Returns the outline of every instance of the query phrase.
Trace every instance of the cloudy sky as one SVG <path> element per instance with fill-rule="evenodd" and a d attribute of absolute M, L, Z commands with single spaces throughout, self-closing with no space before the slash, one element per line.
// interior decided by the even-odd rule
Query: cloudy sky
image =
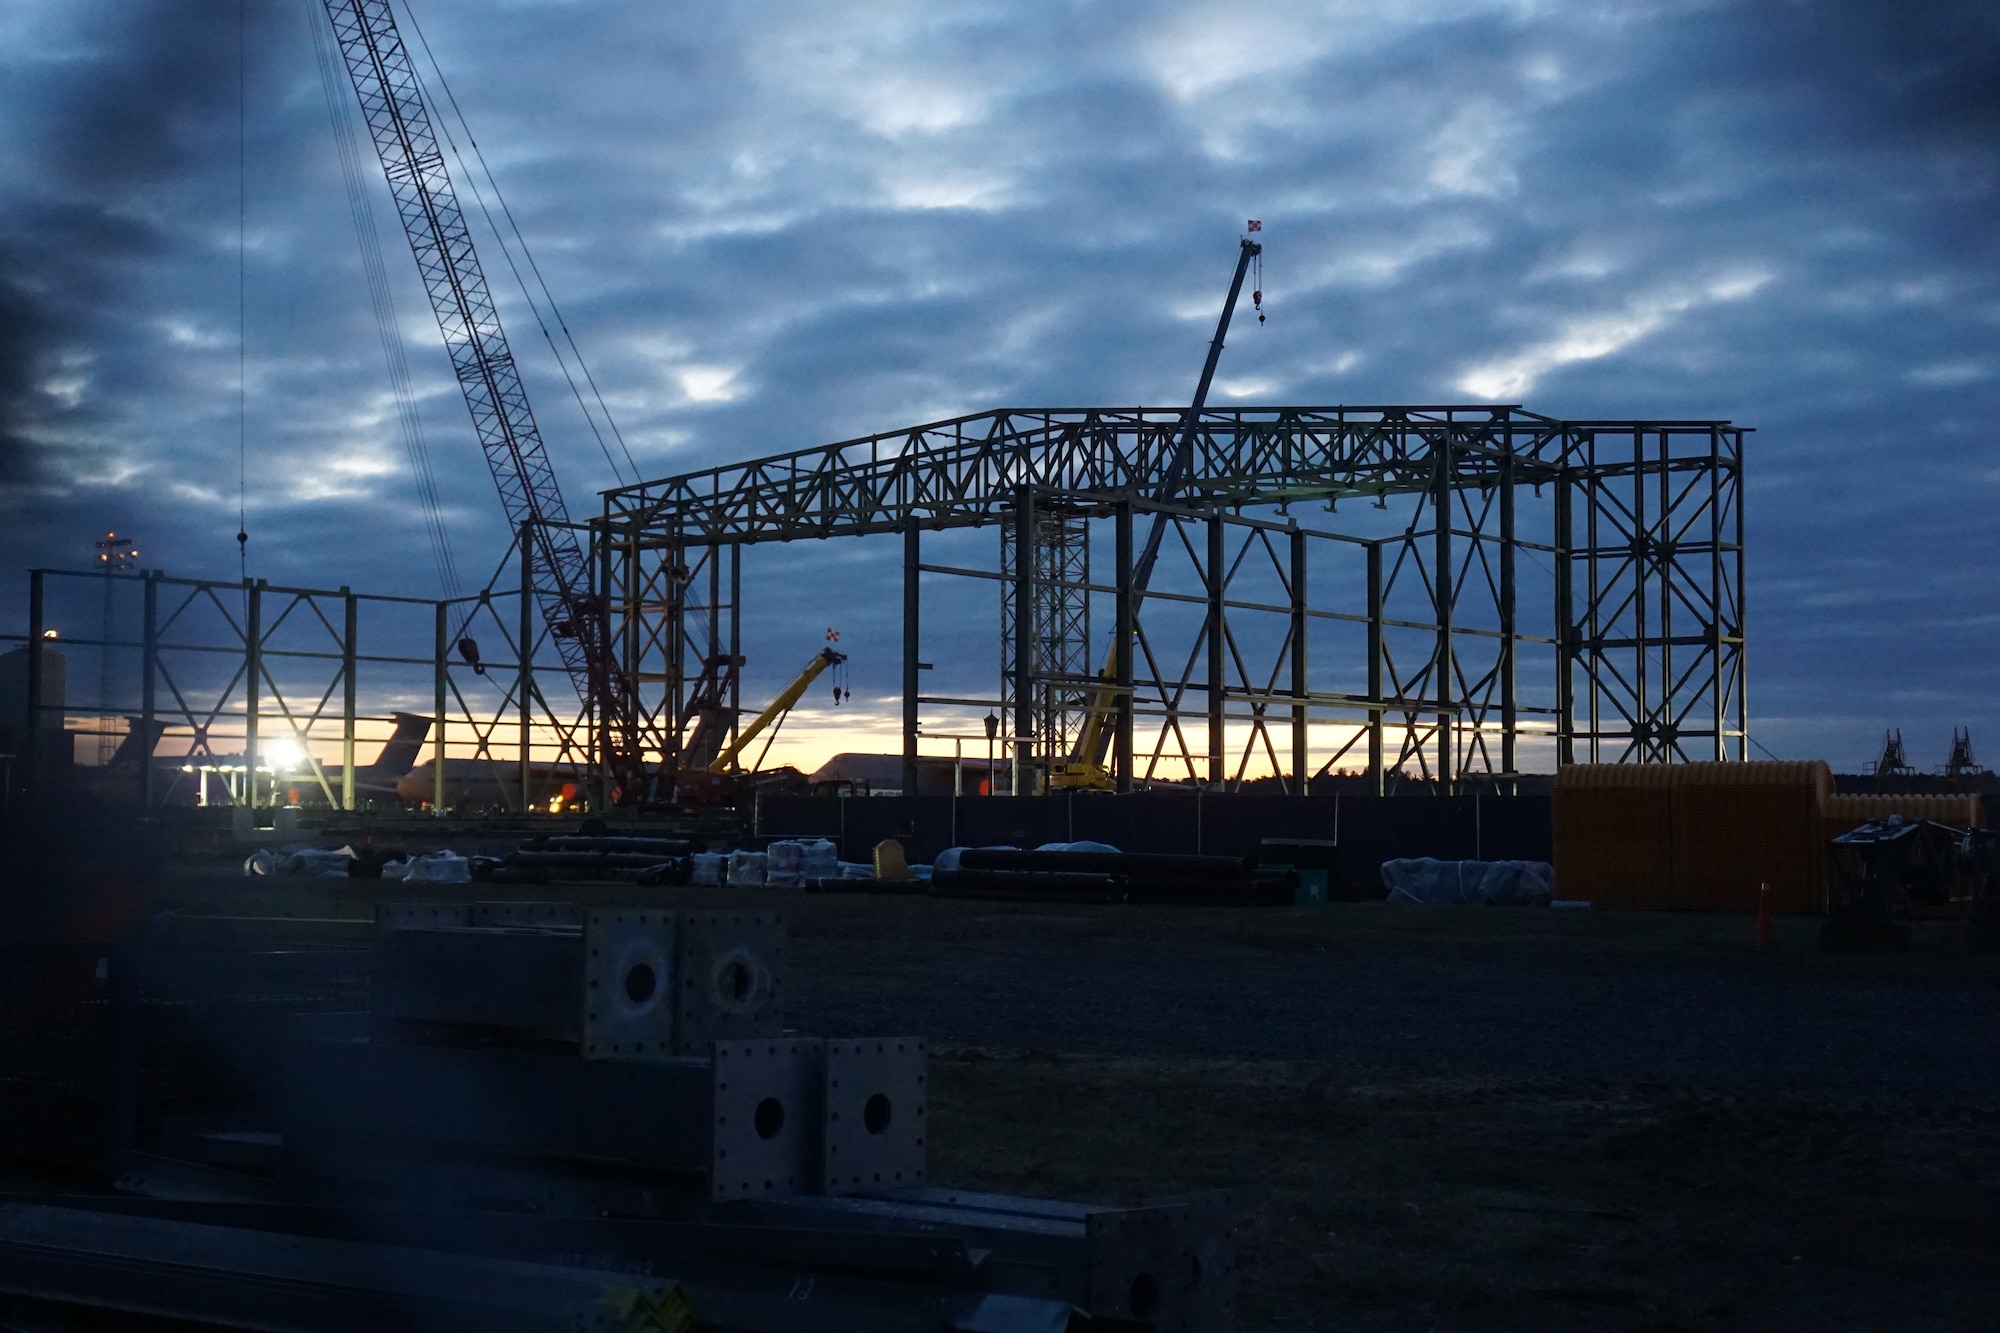
<path fill-rule="evenodd" d="M 1749 471 L 1752 733 L 1769 752 L 1855 765 L 1896 725 L 1921 766 L 1939 764 L 1957 723 L 1999 757 L 1995 409 L 2000 407 L 2000 18 L 1988 3 L 1848 0 L 1407 0 L 1397 3 L 1134 3 L 1130 0 L 684 5 L 648 0 L 407 0 L 645 476 L 1003 405 L 1184 402 L 1246 217 L 1265 221 L 1270 325 L 1231 339 L 1217 401 L 1247 403 L 1516 402 L 1557 417 L 1724 417 L 1752 426 Z M 242 134 L 242 456 L 253 575 L 431 596 L 438 586 L 370 303 L 310 26 L 318 0 L 218 0 L 14 0 L 0 19 L 0 566 L 84 564 L 99 530 L 131 531 L 169 572 L 234 577 L 239 493 L 239 130 Z M 774 612 L 752 630 L 752 694 L 775 687 L 838 613 L 862 716 L 889 718 L 896 678 L 894 557 L 823 546 L 756 567 Z M 454 549 L 473 583 L 505 547 L 504 525 L 373 161 L 363 162 Z M 479 237 L 573 509 L 615 479 L 491 244 Z M 987 661 L 991 642 L 971 632 L 952 651 Z M 21 580 L 5 581 L 0 606 L 18 618 Z"/>

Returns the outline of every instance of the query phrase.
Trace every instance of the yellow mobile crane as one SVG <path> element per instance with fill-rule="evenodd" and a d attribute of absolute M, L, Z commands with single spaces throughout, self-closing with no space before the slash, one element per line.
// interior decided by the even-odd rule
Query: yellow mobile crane
<path fill-rule="evenodd" d="M 727 745 L 705 767 L 710 774 L 722 774 L 732 769 L 739 754 L 768 726 L 776 722 L 780 723 L 818 677 L 828 669 L 845 663 L 846 656 L 829 647 L 821 650 L 786 688 L 747 726 L 742 729 L 735 741 Z"/>
<path fill-rule="evenodd" d="M 676 799 L 683 804 L 709 804 L 729 799 L 732 784 L 727 781 L 747 747 L 769 727 L 773 731 L 751 772 L 759 768 L 779 725 L 812 685 L 825 671 L 844 665 L 847 656 L 828 646 L 814 656 L 795 679 L 731 740 L 724 739 L 737 712 L 724 703 L 734 674 L 745 660 L 739 656 L 719 656 L 708 660 L 691 694 L 688 712 L 696 720 L 692 731 L 681 749 Z M 835 703 L 845 694 L 836 677 Z"/>
<path fill-rule="evenodd" d="M 1115 783 L 1106 766 L 1106 753 L 1111 744 L 1118 697 L 1111 683 L 1117 680 L 1120 645 L 1114 642 L 1098 678 L 1107 684 L 1095 692 L 1074 749 L 1066 762 L 1051 764 L 1049 786 L 1053 789 L 1114 789 Z M 1193 440 L 1248 268 L 1261 254 L 1261 245 L 1244 237 L 1228 295 L 1193 400 L 1183 420 L 1179 441 L 1153 499 L 1164 503 L 1173 501 L 1186 486 L 1192 467 Z M 1143 550 L 1133 565 L 1131 592 L 1135 614 L 1145 594 L 1170 520 L 1167 514 L 1155 513 Z M 1261 312 L 1261 285 L 1253 290 L 1253 305 Z M 1030 558 L 1017 550 L 1016 559 Z M 1251 230 L 1261 229 L 1253 221 Z"/>

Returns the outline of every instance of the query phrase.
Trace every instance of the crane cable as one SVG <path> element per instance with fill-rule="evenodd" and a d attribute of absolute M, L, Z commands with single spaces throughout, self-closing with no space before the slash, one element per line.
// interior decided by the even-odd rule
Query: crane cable
<path fill-rule="evenodd" d="M 622 485 L 627 481 L 576 381 L 548 325 L 551 316 L 562 332 L 635 484 L 642 479 L 636 463 L 549 288 L 446 79 L 409 0 L 402 5 L 450 111 L 462 133 L 513 236 L 549 307 L 548 318 L 530 290 L 505 235 L 500 229 L 473 172 L 443 117 L 438 120 L 448 147 L 460 164 L 462 176 L 487 222 L 530 309 L 615 479 Z"/>
<path fill-rule="evenodd" d="M 238 0 L 237 10 L 238 42 L 237 78 L 238 104 L 238 242 L 237 250 L 238 382 L 239 524 L 237 535 L 240 578 L 247 584 L 247 314 L 246 283 L 247 218 L 247 0 Z"/>

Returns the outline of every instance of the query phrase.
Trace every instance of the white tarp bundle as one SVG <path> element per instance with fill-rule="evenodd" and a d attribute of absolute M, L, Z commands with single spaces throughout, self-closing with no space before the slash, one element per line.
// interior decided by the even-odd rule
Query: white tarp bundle
<path fill-rule="evenodd" d="M 404 880 L 409 883 L 463 884 L 471 882 L 469 859 L 447 850 L 432 854 L 411 858 Z"/>
<path fill-rule="evenodd" d="M 302 849 L 290 852 L 262 849 L 255 852 L 245 861 L 244 870 L 245 876 L 300 875 L 318 877 L 347 877 L 350 873 L 349 868 L 356 856 L 351 847 L 344 846 L 336 850 L 316 849 Z"/>
<path fill-rule="evenodd" d="M 1387 860 L 1381 866 L 1382 881 L 1390 902 L 1425 904 L 1542 905 L 1551 899 L 1552 869 L 1549 863 L 1536 861 L 1442 861 L 1430 858 Z"/>

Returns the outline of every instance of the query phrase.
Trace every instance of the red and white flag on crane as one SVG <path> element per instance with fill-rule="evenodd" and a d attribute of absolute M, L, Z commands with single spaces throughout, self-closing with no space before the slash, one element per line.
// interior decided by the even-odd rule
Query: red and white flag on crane
<path fill-rule="evenodd" d="M 1262 224 L 1260 220 L 1247 220 L 1247 231 L 1252 232 L 1260 232 L 1262 229 Z"/>

